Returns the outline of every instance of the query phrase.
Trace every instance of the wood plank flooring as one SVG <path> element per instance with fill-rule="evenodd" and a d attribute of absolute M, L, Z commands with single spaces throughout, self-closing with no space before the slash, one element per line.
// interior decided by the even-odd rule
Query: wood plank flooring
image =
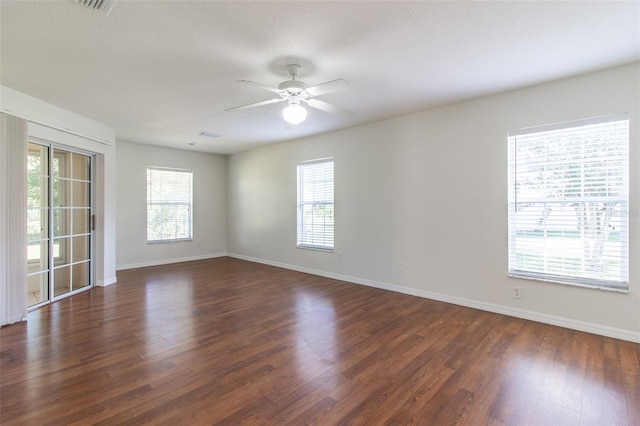
<path fill-rule="evenodd" d="M 236 425 L 240 424 L 289 425 L 317 424 L 322 425 L 477 425 L 494 424 L 525 425 L 640 425 L 640 345 L 486 312 L 228 258 L 222 258 L 118 272 L 118 284 L 82 293 L 30 313 L 28 322 L 0 328 L 0 425 L 80 424 Z"/>

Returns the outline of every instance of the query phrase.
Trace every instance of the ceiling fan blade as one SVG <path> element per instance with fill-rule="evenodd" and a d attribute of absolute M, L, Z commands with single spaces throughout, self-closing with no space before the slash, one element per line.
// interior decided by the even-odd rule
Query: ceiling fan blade
<path fill-rule="evenodd" d="M 355 113 L 324 101 L 316 99 L 307 99 L 302 101 L 306 102 L 310 107 L 311 107 L 330 113 L 343 116 L 348 118 L 355 116 Z"/>
<path fill-rule="evenodd" d="M 264 85 L 263 84 L 247 80 L 238 80 L 239 83 L 241 83 L 254 86 L 262 89 L 276 93 L 280 93 L 280 89 Z"/>
<path fill-rule="evenodd" d="M 313 86 L 307 88 L 306 91 L 310 96 L 316 96 L 334 92 L 346 89 L 350 86 L 349 82 L 341 78 Z"/>
<path fill-rule="evenodd" d="M 275 98 L 269 100 L 258 102 L 253 103 L 225 109 L 226 112 L 242 110 L 251 108 L 280 102 L 287 100 L 283 98 Z"/>

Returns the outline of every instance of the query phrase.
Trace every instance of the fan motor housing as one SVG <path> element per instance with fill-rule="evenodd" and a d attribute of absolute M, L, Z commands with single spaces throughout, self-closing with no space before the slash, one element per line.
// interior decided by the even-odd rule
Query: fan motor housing
<path fill-rule="evenodd" d="M 279 84 L 278 89 L 286 91 L 291 94 L 299 94 L 307 89 L 307 84 L 301 81 L 295 80 L 291 80 L 289 81 L 285 81 Z"/>

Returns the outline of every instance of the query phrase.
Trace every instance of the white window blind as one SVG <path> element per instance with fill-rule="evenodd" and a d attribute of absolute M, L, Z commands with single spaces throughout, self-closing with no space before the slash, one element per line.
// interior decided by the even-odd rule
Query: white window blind
<path fill-rule="evenodd" d="M 188 170 L 169 169 L 165 168 L 149 167 L 147 171 L 147 242 L 175 241 L 192 240 L 192 172 Z"/>
<path fill-rule="evenodd" d="M 629 194 L 628 171 L 629 122 L 627 114 L 526 129 L 510 132 L 508 140 L 509 150 L 509 275 L 519 277 L 620 290 L 628 290 L 628 206 Z"/>
<path fill-rule="evenodd" d="M 327 250 L 333 250 L 334 246 L 334 162 L 330 160 L 320 160 L 313 162 L 300 164 L 297 169 L 298 179 L 298 204 L 297 227 L 297 247 Z"/>

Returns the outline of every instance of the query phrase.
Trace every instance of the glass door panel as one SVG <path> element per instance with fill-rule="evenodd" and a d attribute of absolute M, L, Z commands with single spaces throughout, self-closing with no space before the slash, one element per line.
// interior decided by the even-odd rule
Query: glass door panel
<path fill-rule="evenodd" d="M 72 288 L 76 289 L 88 286 L 90 283 L 90 275 L 89 262 L 78 263 L 74 264 L 72 268 L 72 275 L 73 279 L 72 284 Z"/>
<path fill-rule="evenodd" d="M 73 166 L 71 177 L 77 181 L 81 181 L 90 182 L 90 157 L 85 155 L 75 153 L 71 153 Z"/>
<path fill-rule="evenodd" d="M 64 208 L 55 206 L 53 208 L 53 237 L 59 237 L 69 235 L 67 230 L 70 224 L 70 219 L 69 217 L 70 211 L 68 208 Z"/>
<path fill-rule="evenodd" d="M 49 271 L 42 272 L 28 274 L 27 280 L 28 290 L 28 307 L 34 306 L 49 300 Z"/>
<path fill-rule="evenodd" d="M 54 207 L 58 207 L 61 208 L 66 205 L 70 206 L 71 200 L 71 186 L 72 182 L 68 179 L 56 177 L 54 174 L 53 183 L 53 190 L 54 198 L 53 203 Z"/>
<path fill-rule="evenodd" d="M 54 148 L 53 153 L 53 195 L 54 277 L 54 297 L 60 296 L 73 291 L 90 285 L 91 230 L 90 225 L 91 203 L 91 157 Z"/>
<path fill-rule="evenodd" d="M 60 296 L 71 291 L 71 286 L 70 282 L 71 274 L 71 269 L 70 265 L 66 265 L 54 268 L 54 289 L 53 293 L 54 297 Z"/>
<path fill-rule="evenodd" d="M 34 306 L 49 300 L 49 205 L 50 201 L 49 192 L 49 147 L 28 142 L 27 153 L 27 271 L 28 306 Z"/>
<path fill-rule="evenodd" d="M 76 181 L 72 181 L 73 195 L 72 199 L 73 201 L 73 207 L 89 207 L 90 193 L 90 186 L 89 182 Z"/>
<path fill-rule="evenodd" d="M 71 238 L 72 244 L 72 262 L 76 263 L 89 260 L 89 236 L 75 236 Z"/>
<path fill-rule="evenodd" d="M 90 225 L 90 208 L 75 208 L 72 213 L 73 215 L 73 234 L 88 234 L 91 232 Z"/>

